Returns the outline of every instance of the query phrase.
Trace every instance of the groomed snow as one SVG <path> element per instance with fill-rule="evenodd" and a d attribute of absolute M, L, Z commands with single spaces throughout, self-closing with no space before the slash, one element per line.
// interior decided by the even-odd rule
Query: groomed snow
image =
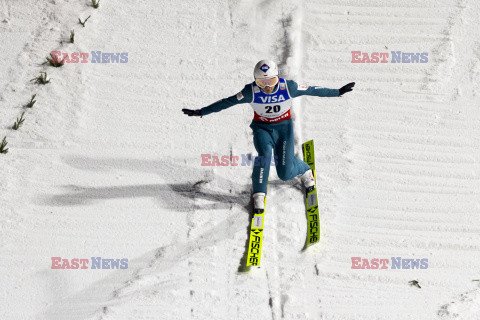
<path fill-rule="evenodd" d="M 97 11 L 84 0 L 0 0 L 0 141 L 6 135 L 10 152 L 0 156 L 0 319 L 456 319 L 480 319 L 480 259 L 480 89 L 480 4 L 474 0 L 346 0 L 134 1 L 102 0 Z M 282 75 L 299 83 L 336 88 L 355 80 L 355 90 L 341 98 L 302 98 L 295 101 L 293 112 L 298 156 L 302 142 L 314 139 L 315 145 L 321 230 L 321 243 L 302 252 L 306 234 L 306 218 L 300 181 L 282 182 L 271 169 L 265 226 L 262 266 L 247 273 L 239 272 L 248 234 L 252 167 L 247 166 L 203 167 L 201 155 L 255 155 L 250 124 L 253 112 L 247 103 L 201 118 L 186 117 L 181 108 L 199 108 L 236 93 L 252 80 L 253 65 L 263 57 L 278 61 Z M 128 63 L 68 64 L 56 69 L 42 64 L 50 51 L 128 53 Z M 428 63 L 351 63 L 351 52 L 428 52 Z M 52 257 L 128 259 L 128 269 L 52 269 Z M 428 259 L 428 269 L 352 269 L 352 257 Z M 45 70 L 52 82 L 42 87 L 29 81 Z M 10 128 L 24 110 L 26 121 L 17 132 Z M 23 107 L 35 93 L 37 102 L 31 110 Z M 76 35 L 74 44 L 65 42 L 73 28 Z M 90 15 L 84 29 L 77 23 Z M 408 284 L 416 279 L 421 288 Z"/>

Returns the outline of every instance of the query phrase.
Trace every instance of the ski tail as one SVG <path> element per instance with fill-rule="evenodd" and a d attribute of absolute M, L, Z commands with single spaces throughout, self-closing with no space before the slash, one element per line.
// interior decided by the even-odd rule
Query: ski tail
<path fill-rule="evenodd" d="M 247 267 L 252 266 L 259 266 L 260 264 L 262 248 L 263 240 L 264 217 L 265 209 L 254 212 L 251 224 L 249 242 L 248 248 L 247 263 L 246 262 Z M 265 197 L 264 208 L 266 204 L 266 195 Z"/>
<path fill-rule="evenodd" d="M 314 150 L 314 144 L 313 140 L 305 142 L 302 146 L 303 150 L 304 161 L 309 165 L 312 170 L 315 180 L 315 187 L 306 191 L 305 201 L 306 205 L 307 225 L 307 237 L 305 245 L 305 248 L 318 242 L 320 237 L 320 227 L 317 196 L 316 185 L 315 163 Z"/>

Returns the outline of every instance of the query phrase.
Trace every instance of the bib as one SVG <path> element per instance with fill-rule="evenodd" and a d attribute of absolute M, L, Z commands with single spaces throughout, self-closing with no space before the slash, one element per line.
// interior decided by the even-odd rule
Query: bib
<path fill-rule="evenodd" d="M 288 92 L 286 80 L 282 78 L 279 78 L 279 82 L 275 91 L 271 94 L 265 94 L 255 83 L 252 83 L 253 101 L 250 103 L 254 111 L 254 120 L 269 123 L 273 123 L 282 121 L 291 118 L 290 111 L 292 104 L 292 100 Z"/>

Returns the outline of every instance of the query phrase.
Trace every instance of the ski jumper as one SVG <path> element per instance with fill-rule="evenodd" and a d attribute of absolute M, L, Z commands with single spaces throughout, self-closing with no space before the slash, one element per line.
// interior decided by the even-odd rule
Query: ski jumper
<path fill-rule="evenodd" d="M 293 98 L 304 95 L 324 97 L 339 97 L 339 90 L 319 87 L 300 86 L 294 81 L 281 78 L 271 94 L 264 93 L 254 82 L 246 85 L 242 91 L 235 95 L 221 100 L 201 109 L 202 115 L 206 115 L 223 110 L 237 104 L 250 103 L 254 112 L 254 117 L 250 125 L 253 132 L 253 141 L 258 155 L 255 159 L 252 178 L 253 193 L 262 192 L 267 193 L 267 185 L 273 149 L 277 174 L 279 178 L 285 181 L 303 174 L 311 168 L 306 163 L 294 155 L 294 144 L 293 123 L 290 113 Z"/>

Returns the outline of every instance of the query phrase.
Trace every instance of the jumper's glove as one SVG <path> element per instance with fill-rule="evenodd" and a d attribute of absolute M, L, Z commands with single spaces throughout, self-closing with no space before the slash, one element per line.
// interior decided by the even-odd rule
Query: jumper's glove
<path fill-rule="evenodd" d="M 189 116 L 202 116 L 201 109 L 192 110 L 190 109 L 182 109 L 183 113 Z"/>
<path fill-rule="evenodd" d="M 351 82 L 344 86 L 339 89 L 339 96 L 342 96 L 344 93 L 352 91 L 355 84 L 355 82 Z"/>

